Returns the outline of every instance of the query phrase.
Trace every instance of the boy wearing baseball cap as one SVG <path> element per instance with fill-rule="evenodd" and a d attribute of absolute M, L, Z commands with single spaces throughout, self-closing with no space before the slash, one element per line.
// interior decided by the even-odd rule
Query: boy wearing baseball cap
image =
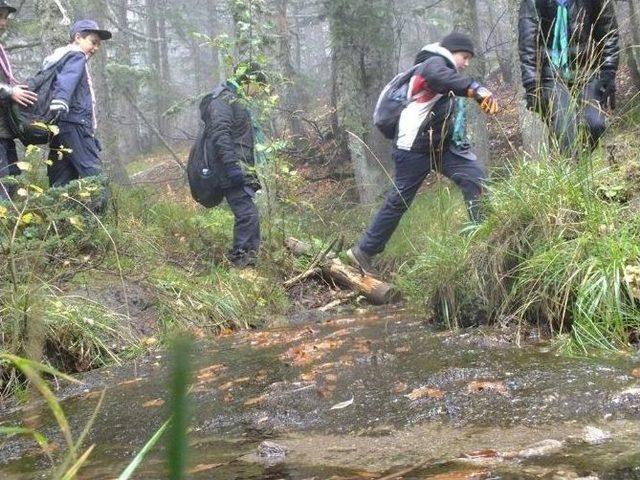
<path fill-rule="evenodd" d="M 54 65 L 57 70 L 50 107 L 50 111 L 56 116 L 59 132 L 50 143 L 48 174 L 50 185 L 55 187 L 67 185 L 71 180 L 102 174 L 102 169 L 99 154 L 101 147 L 94 135 L 97 126 L 96 111 L 96 99 L 88 62 L 98 51 L 102 41 L 111 39 L 113 34 L 103 29 L 94 20 L 79 20 L 72 25 L 70 32 L 70 44 L 57 49 L 44 60 L 43 69 Z"/>

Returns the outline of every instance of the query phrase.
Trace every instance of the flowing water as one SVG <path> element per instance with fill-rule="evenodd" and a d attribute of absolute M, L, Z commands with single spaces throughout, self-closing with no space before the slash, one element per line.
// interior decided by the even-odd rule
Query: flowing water
<path fill-rule="evenodd" d="M 527 340 L 518 348 L 513 332 L 477 329 L 466 333 L 437 332 L 406 312 L 380 312 L 276 330 L 244 333 L 197 345 L 193 358 L 193 419 L 190 431 L 189 478 L 200 479 L 488 479 L 640 479 L 640 380 L 636 376 L 640 358 L 574 359 L 556 355 L 547 343 Z M 80 431 L 92 414 L 101 391 L 106 390 L 105 402 L 85 445 L 97 445 L 78 479 L 114 479 L 169 416 L 164 404 L 171 361 L 161 354 L 141 361 L 90 373 L 80 378 L 84 384 L 63 387 L 57 392 L 76 432 Z M 0 444 L 0 478 L 9 480 L 49 478 L 51 462 L 30 440 L 13 437 Z M 44 404 L 0 412 L 1 426 L 30 424 L 60 445 L 64 444 Z M 165 479 L 165 444 L 157 445 L 136 474 L 137 479 Z"/>

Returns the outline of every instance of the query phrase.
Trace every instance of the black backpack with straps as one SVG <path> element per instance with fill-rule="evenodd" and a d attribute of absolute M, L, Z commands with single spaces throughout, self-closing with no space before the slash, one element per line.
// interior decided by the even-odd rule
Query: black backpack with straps
<path fill-rule="evenodd" d="M 205 96 L 200 104 L 201 118 L 205 124 L 201 126 L 197 137 L 190 151 L 187 163 L 187 173 L 191 194 L 194 200 L 205 207 L 210 208 L 219 205 L 223 199 L 223 193 L 221 184 L 222 166 L 216 159 L 215 151 L 211 151 L 212 145 L 207 143 L 206 130 L 206 120 L 205 113 L 211 101 L 218 96 L 213 93 Z"/>
<path fill-rule="evenodd" d="M 54 64 L 45 69 L 40 70 L 37 74 L 25 81 L 31 91 L 35 92 L 39 96 L 34 104 L 27 107 L 12 103 L 7 116 L 9 129 L 25 146 L 32 144 L 40 145 L 49 143 L 54 134 L 47 126 L 55 122 L 56 117 L 49 110 L 53 94 L 53 88 L 57 72 L 57 66 L 68 58 L 69 53 Z"/>

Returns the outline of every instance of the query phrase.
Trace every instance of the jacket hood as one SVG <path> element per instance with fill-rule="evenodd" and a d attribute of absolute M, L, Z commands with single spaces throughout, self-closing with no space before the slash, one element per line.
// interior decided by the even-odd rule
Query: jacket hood
<path fill-rule="evenodd" d="M 225 82 L 218 86 L 214 88 L 214 90 L 204 96 L 199 104 L 200 116 L 203 121 L 207 118 L 207 110 L 211 101 L 212 100 L 220 96 L 223 92 L 228 91 L 233 93 L 232 89 Z"/>
<path fill-rule="evenodd" d="M 42 68 L 46 69 L 54 65 L 59 61 L 66 55 L 71 52 L 80 52 L 84 54 L 78 46 L 71 44 L 65 46 L 58 48 L 51 54 L 44 59 Z"/>
<path fill-rule="evenodd" d="M 421 50 L 417 56 L 422 59 L 420 63 L 435 55 L 441 56 L 454 68 L 458 70 L 452 53 L 447 49 L 438 43 L 437 42 L 431 44 L 425 45 Z"/>

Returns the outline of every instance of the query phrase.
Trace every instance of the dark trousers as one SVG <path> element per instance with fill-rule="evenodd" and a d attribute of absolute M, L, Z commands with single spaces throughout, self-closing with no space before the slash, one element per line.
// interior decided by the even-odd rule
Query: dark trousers
<path fill-rule="evenodd" d="M 259 213 L 254 201 L 255 195 L 255 191 L 247 186 L 240 187 L 224 190 L 224 196 L 235 217 L 233 241 L 233 252 L 252 252 L 257 253 L 259 249 L 261 240 L 260 231 L 260 222 Z"/>
<path fill-rule="evenodd" d="M 21 173 L 19 168 L 15 164 L 18 160 L 14 139 L 0 138 L 0 178 L 11 175 L 18 175 Z M 0 181 L 0 200 L 5 199 L 9 199 L 13 193 L 14 189 L 12 185 L 8 185 Z"/>
<path fill-rule="evenodd" d="M 83 125 L 60 122 L 60 133 L 54 137 L 50 144 L 49 159 L 51 163 L 47 168 L 50 187 L 58 187 L 66 185 L 73 180 L 101 174 L 102 170 L 99 154 L 101 149 L 98 141 L 93 135 L 90 128 Z"/>
<path fill-rule="evenodd" d="M 470 151 L 456 151 L 448 149 L 434 160 L 431 155 L 394 149 L 392 158 L 395 164 L 395 174 L 394 185 L 387 195 L 383 204 L 359 242 L 359 248 L 368 255 L 374 255 L 383 251 L 387 243 L 396 229 L 403 215 L 412 203 L 419 188 L 428 174 L 435 168 L 455 183 L 461 190 L 465 201 L 469 205 L 477 201 L 483 193 L 483 185 L 485 174 L 481 164 Z"/>
<path fill-rule="evenodd" d="M 602 99 L 601 80 L 593 79 L 579 92 L 575 92 L 576 87 L 571 87 L 562 82 L 557 81 L 552 84 L 547 84 L 543 90 L 545 98 L 542 104 L 542 115 L 548 125 L 561 153 L 572 156 L 578 153 L 581 148 L 578 144 L 581 124 L 585 128 L 590 149 L 595 148 L 606 127 L 606 117 L 601 105 Z"/>

